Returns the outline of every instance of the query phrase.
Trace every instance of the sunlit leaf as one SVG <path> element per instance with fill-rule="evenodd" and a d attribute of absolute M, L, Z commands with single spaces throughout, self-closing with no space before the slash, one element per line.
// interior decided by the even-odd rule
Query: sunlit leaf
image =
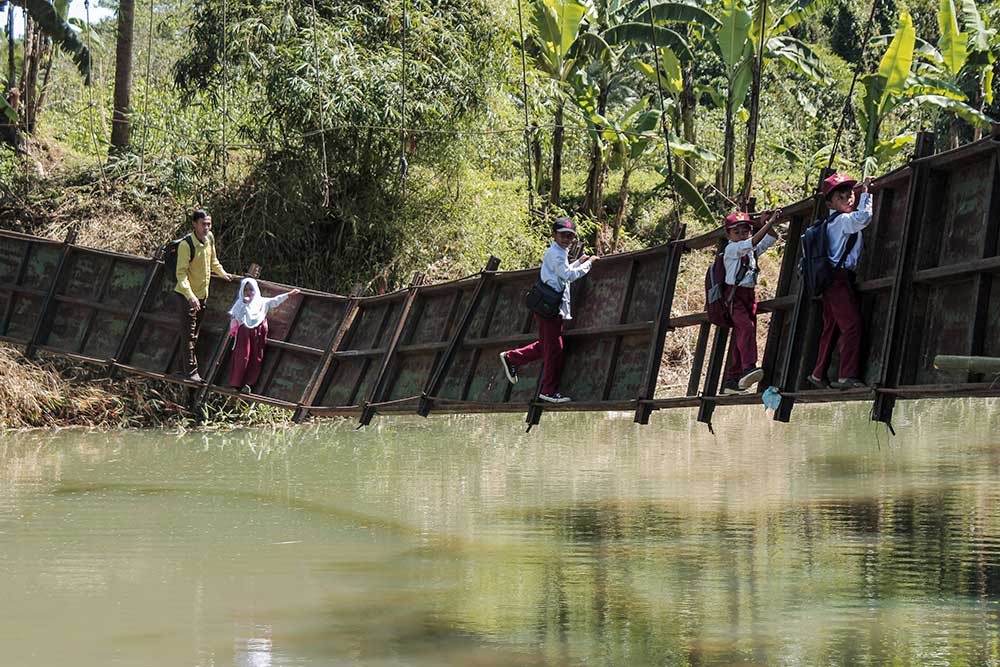
<path fill-rule="evenodd" d="M 941 36 L 938 43 L 940 51 L 943 57 L 945 66 L 953 76 L 958 74 L 965 63 L 968 55 L 966 47 L 967 35 L 959 31 L 955 8 L 953 0 L 939 0 L 938 23 Z"/>
<path fill-rule="evenodd" d="M 752 20 L 751 14 L 740 4 L 739 0 L 723 0 L 723 10 L 721 16 L 722 24 L 719 30 L 718 44 L 723 61 L 730 71 L 740 64 L 746 52 L 745 48 L 748 44 L 749 33 Z"/>
<path fill-rule="evenodd" d="M 880 108 L 885 97 L 896 95 L 902 92 L 911 69 L 916 35 L 909 12 L 903 11 L 900 15 L 897 31 L 879 65 L 878 74 L 885 79 L 883 96 L 879 103 Z"/>

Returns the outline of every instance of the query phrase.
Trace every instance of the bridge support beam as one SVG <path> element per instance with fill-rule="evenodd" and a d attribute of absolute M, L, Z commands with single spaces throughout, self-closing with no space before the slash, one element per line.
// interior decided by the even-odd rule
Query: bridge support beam
<path fill-rule="evenodd" d="M 355 296 L 346 303 L 344 313 L 337 329 L 331 339 L 318 366 L 314 371 L 301 396 L 293 416 L 293 421 L 299 423 L 308 415 L 309 407 L 313 405 L 319 395 L 322 383 L 334 362 L 334 355 L 339 349 L 357 314 L 359 299 Z"/>
<path fill-rule="evenodd" d="M 633 422 L 647 425 L 653 406 L 643 401 L 654 399 L 665 345 L 665 338 L 669 330 L 669 323 L 681 258 L 685 247 L 683 240 L 686 228 L 682 225 L 677 230 L 677 238 L 672 241 L 670 249 L 665 259 L 654 328 L 652 334 L 651 346 L 644 373 L 644 377 Z M 629 294 L 633 291 L 630 285 Z"/>
<path fill-rule="evenodd" d="M 469 303 L 431 376 L 425 386 L 417 411 L 420 416 L 427 417 L 433 406 L 433 399 L 439 392 L 456 354 L 470 327 L 472 320 L 480 305 L 484 296 L 486 287 L 491 284 L 500 265 L 500 259 L 491 255 L 480 274 L 479 281 L 475 287 Z"/>
<path fill-rule="evenodd" d="M 373 405 L 384 400 L 388 383 L 388 379 L 400 340 L 408 322 L 408 317 L 420 286 L 424 279 L 424 274 L 418 272 L 413 278 L 402 306 L 399 318 L 369 395 L 362 408 L 361 416 L 359 421 L 362 426 L 369 425 L 374 416 L 377 406 Z"/>
<path fill-rule="evenodd" d="M 778 380 L 782 394 L 794 392 L 799 388 L 801 377 L 801 367 L 804 355 L 813 359 L 818 341 L 814 340 L 810 343 L 805 340 L 810 329 L 816 328 L 809 325 L 813 299 L 812 295 L 806 293 L 805 286 L 800 282 L 797 291 L 797 296 L 789 324 L 785 349 Z M 803 223 L 799 225 L 800 230 L 813 224 L 819 219 L 825 208 L 825 202 L 821 190 L 823 180 L 832 174 L 834 170 L 824 168 L 820 173 L 815 192 L 812 212 L 808 224 Z M 783 395 L 774 414 L 774 420 L 788 423 L 794 404 L 794 397 Z M 801 243 L 799 236 L 793 239 L 789 236 L 788 245 L 795 244 L 796 250 L 792 253 L 799 256 Z M 813 349 L 811 354 L 805 354 L 809 348 Z"/>
<path fill-rule="evenodd" d="M 61 287 L 61 283 L 67 261 L 77 237 L 77 229 L 74 225 L 68 232 L 63 244 L 52 280 L 42 302 L 31 337 L 27 343 L 24 355 L 30 359 L 35 357 L 38 345 L 43 343 L 48 337 L 52 322 L 52 306 L 54 302 L 54 297 Z"/>
<path fill-rule="evenodd" d="M 910 165 L 911 173 L 905 217 L 885 333 L 882 357 L 883 363 L 878 384 L 880 388 L 898 388 L 903 368 L 909 356 L 907 346 L 913 302 L 913 276 L 917 263 L 920 242 L 921 222 L 927 197 L 927 186 L 931 171 L 930 166 L 919 159 L 933 155 L 935 135 L 931 132 L 918 132 L 914 157 Z M 890 425 L 896 400 L 896 394 L 879 392 L 875 399 L 872 410 L 872 419 Z"/>

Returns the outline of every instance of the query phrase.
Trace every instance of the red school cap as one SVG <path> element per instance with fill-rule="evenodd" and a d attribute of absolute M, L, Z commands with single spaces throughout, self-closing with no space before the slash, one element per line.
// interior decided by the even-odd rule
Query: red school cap
<path fill-rule="evenodd" d="M 821 188 L 821 192 L 824 197 L 828 196 L 833 190 L 841 187 L 848 186 L 853 188 L 857 183 L 857 181 L 842 173 L 836 173 L 823 180 Z"/>
<path fill-rule="evenodd" d="M 738 211 L 725 217 L 725 228 L 727 231 L 738 226 L 743 225 L 752 226 L 751 217 L 746 212 Z"/>

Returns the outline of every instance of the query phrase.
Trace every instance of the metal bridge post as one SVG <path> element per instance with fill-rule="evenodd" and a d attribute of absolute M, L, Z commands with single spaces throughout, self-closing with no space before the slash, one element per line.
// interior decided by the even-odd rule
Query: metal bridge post
<path fill-rule="evenodd" d="M 402 306 L 398 322 L 385 354 L 369 395 L 363 406 L 359 424 L 363 426 L 370 424 L 377 408 L 370 404 L 382 402 L 386 390 L 388 377 L 399 343 L 408 321 L 411 309 L 424 278 L 424 274 L 418 272 L 413 278 Z"/>
<path fill-rule="evenodd" d="M 162 246 L 156 250 L 151 258 L 150 265 L 139 296 L 127 323 L 126 328 L 115 354 L 108 362 L 108 374 L 111 379 L 116 378 L 116 366 L 120 363 L 125 363 L 129 359 L 133 349 L 138 329 L 138 321 L 148 302 L 151 295 L 155 294 L 154 286 L 158 286 L 158 280 L 161 276 L 163 268 L 162 253 Z"/>
<path fill-rule="evenodd" d="M 703 398 L 717 396 L 719 381 L 724 365 L 727 347 L 729 328 L 716 326 L 702 393 L 702 398 L 699 399 L 697 421 L 702 423 L 711 424 L 716 402 Z M 723 251 L 728 241 L 724 236 L 716 246 L 716 254 Z"/>
<path fill-rule="evenodd" d="M 812 307 L 813 299 L 812 295 L 806 293 L 804 283 L 800 282 L 785 342 L 785 352 L 780 374 L 777 379 L 782 395 L 774 414 L 774 420 L 788 423 L 795 399 L 784 394 L 795 392 L 799 387 L 801 379 L 801 367 L 803 358 L 815 356 L 817 346 L 815 320 L 816 313 Z M 823 168 L 820 173 L 814 196 L 814 205 L 808 226 L 812 226 L 822 214 L 825 201 L 821 191 L 823 180 L 834 173 L 833 169 Z M 796 239 L 796 256 L 801 245 L 800 239 Z M 811 314 L 813 326 L 809 326 Z M 803 223 L 799 228 L 807 226 Z"/>
<path fill-rule="evenodd" d="M 666 336 L 669 330 L 669 323 L 681 258 L 685 247 L 684 241 L 685 227 L 681 226 L 678 230 L 677 238 L 672 241 L 664 262 L 663 274 L 654 325 L 650 342 L 650 350 L 647 358 L 643 381 L 634 416 L 634 422 L 640 424 L 648 424 L 653 406 L 642 401 L 654 399 L 661 365 Z"/>
<path fill-rule="evenodd" d="M 795 215 L 790 218 L 786 236 L 784 252 L 775 293 L 775 298 L 787 297 L 791 290 L 791 285 L 796 269 L 804 218 L 800 215 Z M 774 383 L 776 359 L 780 347 L 783 329 L 787 313 L 786 309 L 772 311 L 769 328 L 762 359 L 763 377 L 758 385 L 758 392 L 761 392 Z"/>
<path fill-rule="evenodd" d="M 51 325 L 52 307 L 55 295 L 59 289 L 64 269 L 77 237 L 77 229 L 74 225 L 68 232 L 63 244 L 52 280 L 42 302 L 32 335 L 26 346 L 24 356 L 30 359 L 34 358 L 39 344 L 48 337 Z"/>
<path fill-rule="evenodd" d="M 898 387 L 902 370 L 908 357 L 906 347 L 912 313 L 913 287 L 913 274 L 916 268 L 924 206 L 927 195 L 927 185 L 931 172 L 931 167 L 920 159 L 933 155 L 935 135 L 931 132 L 921 131 L 917 136 L 915 152 L 910 165 L 911 175 L 902 235 L 883 343 L 883 363 L 878 384 L 880 388 L 893 388 Z M 890 425 L 896 399 L 892 394 L 879 392 L 875 398 L 872 410 L 872 419 Z"/>
<path fill-rule="evenodd" d="M 355 297 L 346 302 L 344 314 L 340 323 L 304 390 L 293 416 L 293 421 L 299 423 L 308 415 L 309 409 L 314 403 L 320 391 L 322 383 L 334 361 L 334 355 L 340 347 L 356 316 L 358 309 L 359 298 Z"/>
<path fill-rule="evenodd" d="M 480 276 L 469 303 L 453 335 L 425 387 L 417 411 L 420 416 L 427 417 L 433 406 L 433 400 L 437 395 L 450 368 L 456 354 L 480 305 L 485 293 L 485 288 L 492 283 L 501 260 L 494 256 L 490 256 Z"/>

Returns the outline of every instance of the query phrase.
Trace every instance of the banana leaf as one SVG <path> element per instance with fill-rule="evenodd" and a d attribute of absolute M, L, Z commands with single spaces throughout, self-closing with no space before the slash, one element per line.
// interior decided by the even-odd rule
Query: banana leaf
<path fill-rule="evenodd" d="M 958 23 L 953 0 L 939 0 L 938 23 L 941 36 L 938 43 L 940 51 L 943 57 L 945 66 L 953 76 L 957 75 L 964 65 L 968 56 L 966 46 L 968 39 L 967 35 L 959 31 Z"/>

